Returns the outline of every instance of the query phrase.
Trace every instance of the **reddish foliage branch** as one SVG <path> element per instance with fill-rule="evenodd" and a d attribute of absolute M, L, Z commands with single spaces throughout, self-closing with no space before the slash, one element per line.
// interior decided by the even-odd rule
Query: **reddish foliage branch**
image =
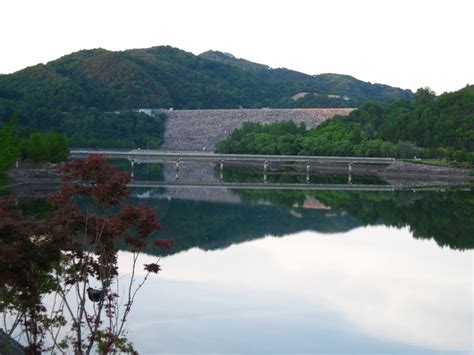
<path fill-rule="evenodd" d="M 62 300 L 63 308 L 67 310 L 74 323 L 70 329 L 74 332 L 66 337 L 77 354 L 91 353 L 94 344 L 104 353 L 120 351 L 133 353 L 133 349 L 123 336 L 122 330 L 137 291 L 144 283 L 150 273 L 158 273 L 161 269 L 158 263 L 144 264 L 147 275 L 134 291 L 129 284 L 125 313 L 119 324 L 113 323 L 118 317 L 118 294 L 110 289 L 118 274 L 117 255 L 119 242 L 124 241 L 134 254 L 133 268 L 131 282 L 134 282 L 134 271 L 139 252 L 148 246 L 148 238 L 161 228 L 155 210 L 145 205 L 128 205 L 123 202 L 130 196 L 127 186 L 130 180 L 128 176 L 117 171 L 100 156 L 93 155 L 86 159 L 70 161 L 60 168 L 64 181 L 59 191 L 50 197 L 50 203 L 57 208 L 45 221 L 37 221 L 26 218 L 19 211 L 9 208 L 7 201 L 0 200 L 0 277 L 7 286 L 0 294 L 0 308 L 17 309 L 24 317 L 23 325 L 28 335 L 29 349 L 33 351 L 43 350 L 43 339 L 46 333 L 54 333 L 51 328 L 63 326 L 62 310 L 57 318 L 46 318 L 46 311 L 41 302 L 41 296 L 56 291 Z M 87 288 L 91 283 L 101 285 L 92 312 L 87 307 Z M 155 240 L 155 245 L 163 249 L 170 249 L 173 240 Z M 75 311 L 68 300 L 68 292 L 75 292 L 79 308 Z M 86 209 L 77 202 L 82 200 L 92 204 Z M 54 339 L 54 349 L 59 350 L 62 345 Z"/>

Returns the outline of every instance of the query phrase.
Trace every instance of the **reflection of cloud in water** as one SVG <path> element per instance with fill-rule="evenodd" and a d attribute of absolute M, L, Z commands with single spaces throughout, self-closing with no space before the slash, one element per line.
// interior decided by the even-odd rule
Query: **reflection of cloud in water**
<path fill-rule="evenodd" d="M 395 344 L 409 344 L 416 347 L 445 351 L 468 350 L 471 345 L 472 289 L 472 252 L 461 252 L 439 247 L 433 241 L 413 239 L 408 229 L 399 230 L 383 227 L 357 228 L 345 234 L 327 236 L 312 232 L 305 232 L 282 238 L 266 238 L 233 246 L 227 249 L 209 252 L 195 249 L 164 258 L 161 263 L 164 271 L 145 286 L 136 307 L 137 313 L 134 317 L 140 324 L 131 324 L 132 338 L 135 331 L 145 337 L 148 328 L 173 329 L 172 322 L 180 325 L 174 330 L 186 332 L 187 342 L 192 345 L 192 334 L 201 334 L 192 324 L 210 324 L 215 334 L 208 336 L 207 342 L 217 337 L 222 350 L 231 343 L 228 332 L 236 332 L 235 338 L 253 329 L 259 333 L 263 328 L 281 341 L 298 341 L 292 345 L 311 351 L 296 334 L 293 340 L 288 332 L 311 332 L 314 339 L 332 338 L 327 334 L 338 334 L 354 345 L 365 341 L 375 349 L 384 349 L 384 345 L 373 340 Z M 279 322 L 291 325 L 284 336 L 270 326 Z M 183 335 L 170 334 L 169 344 L 178 343 Z M 141 311 L 141 305 L 152 301 L 156 306 Z M 222 328 L 223 324 L 233 324 L 236 329 Z M 265 346 L 255 344 L 255 349 L 259 351 Z M 122 260 L 128 259 L 128 254 L 122 253 Z M 338 344 L 332 347 L 341 350 L 342 345 Z M 210 350 L 204 346 L 196 349 Z"/>

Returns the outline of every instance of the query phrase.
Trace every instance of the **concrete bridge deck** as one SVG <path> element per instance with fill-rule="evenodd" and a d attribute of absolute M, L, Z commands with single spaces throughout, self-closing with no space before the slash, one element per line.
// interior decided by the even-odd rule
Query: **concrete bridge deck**
<path fill-rule="evenodd" d="M 297 183 L 267 183 L 263 182 L 259 183 L 233 183 L 219 182 L 215 183 L 209 182 L 200 182 L 156 181 L 134 181 L 129 184 L 128 187 L 133 188 L 147 188 L 170 187 L 202 188 L 223 189 L 254 190 L 252 189 L 267 190 L 332 190 L 341 191 L 345 190 L 366 191 L 394 191 L 400 188 L 388 185 L 349 184 L 313 184 L 309 183 L 305 184 Z"/>

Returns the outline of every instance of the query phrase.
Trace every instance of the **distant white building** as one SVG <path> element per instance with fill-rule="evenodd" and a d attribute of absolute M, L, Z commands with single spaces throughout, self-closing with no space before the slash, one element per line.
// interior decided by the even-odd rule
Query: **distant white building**
<path fill-rule="evenodd" d="M 143 113 L 149 116 L 154 116 L 153 109 L 147 108 L 140 108 L 142 109 L 138 109 L 139 114 L 140 113 Z"/>
<path fill-rule="evenodd" d="M 164 108 L 142 108 L 134 109 L 131 111 L 136 112 L 143 113 L 151 117 L 155 117 L 158 113 L 166 112 L 167 111 L 172 111 L 174 110 L 172 107 L 168 109 Z"/>

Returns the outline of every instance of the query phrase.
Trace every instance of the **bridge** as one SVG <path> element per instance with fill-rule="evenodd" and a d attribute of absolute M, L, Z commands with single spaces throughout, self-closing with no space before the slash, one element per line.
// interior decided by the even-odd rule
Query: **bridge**
<path fill-rule="evenodd" d="M 129 160 L 137 163 L 142 162 L 152 163 L 177 161 L 178 162 L 186 161 L 201 162 L 216 162 L 214 163 L 235 161 L 242 162 L 285 162 L 318 163 L 325 162 L 334 163 L 343 163 L 354 164 L 358 163 L 371 164 L 390 164 L 395 161 L 395 158 L 367 157 L 352 157 L 330 156 L 308 156 L 286 155 L 263 155 L 241 154 L 224 154 L 212 153 L 190 152 L 171 152 L 152 150 L 140 150 L 140 149 L 128 151 L 112 150 L 96 150 L 74 149 L 70 152 L 70 158 L 78 158 L 85 157 L 91 154 L 99 154 L 110 159 L 116 158 Z"/>
<path fill-rule="evenodd" d="M 180 163 L 184 161 L 197 162 L 211 162 L 220 164 L 221 182 L 223 179 L 223 170 L 225 162 L 248 162 L 259 163 L 263 164 L 264 178 L 266 182 L 266 174 L 269 164 L 273 162 L 298 163 L 302 163 L 306 165 L 306 173 L 309 174 L 312 164 L 323 163 L 343 163 L 348 165 L 349 182 L 351 182 L 352 164 L 381 164 L 388 165 L 394 162 L 396 158 L 366 157 L 350 157 L 328 156 L 307 156 L 285 155 L 262 155 L 240 154 L 226 154 L 195 152 L 171 152 L 152 150 L 144 150 L 138 149 L 129 151 L 111 150 L 96 150 L 76 149 L 70 151 L 70 157 L 75 158 L 85 157 L 91 154 L 99 154 L 110 159 L 128 159 L 131 163 L 131 176 L 134 177 L 134 163 L 141 163 L 176 162 L 176 180 L 179 180 L 179 175 Z M 309 182 L 309 175 L 307 175 L 307 179 Z"/>

